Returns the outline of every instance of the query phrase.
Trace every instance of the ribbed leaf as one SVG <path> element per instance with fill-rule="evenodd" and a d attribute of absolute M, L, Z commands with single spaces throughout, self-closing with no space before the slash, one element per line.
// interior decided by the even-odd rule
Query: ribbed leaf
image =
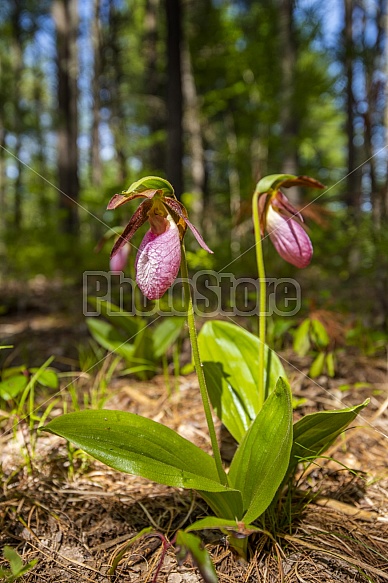
<path fill-rule="evenodd" d="M 307 415 L 294 424 L 293 433 L 293 444 L 290 461 L 289 472 L 293 470 L 299 461 L 304 459 L 310 461 L 323 454 L 334 441 L 356 417 L 363 408 L 369 403 L 369 398 L 361 404 L 352 407 L 339 410 L 318 412 Z"/>
<path fill-rule="evenodd" d="M 230 485 L 241 491 L 245 512 L 243 519 L 247 525 L 257 519 L 266 509 L 272 500 L 283 479 L 289 464 L 292 441 L 292 408 L 290 387 L 284 379 L 280 378 L 275 389 L 268 398 L 241 443 L 232 461 L 228 476 Z"/>
<path fill-rule="evenodd" d="M 151 420 L 128 412 L 105 410 L 92 411 L 88 410 L 60 416 L 52 421 L 43 429 L 65 438 L 97 459 L 117 470 L 144 477 L 164 485 L 214 492 L 226 492 L 230 491 L 219 482 L 214 459 L 202 450 L 167 427 Z"/>
<path fill-rule="evenodd" d="M 186 322 L 186 318 L 174 317 L 169 318 L 165 318 L 151 330 L 154 350 L 154 355 L 156 359 L 161 358 L 176 340 L 179 336 Z"/>
<path fill-rule="evenodd" d="M 251 420 L 238 393 L 229 382 L 227 376 L 223 373 L 220 363 L 210 362 L 203 362 L 203 369 L 209 393 L 210 393 L 213 407 L 216 414 L 222 421 L 236 441 L 240 442 L 251 424 Z"/>
<path fill-rule="evenodd" d="M 258 357 L 260 341 L 257 337 L 238 326 L 230 323 L 218 321 L 209 321 L 203 326 L 198 336 L 201 358 L 203 363 L 208 362 L 219 363 L 224 377 L 238 396 L 251 420 L 255 419 L 259 409 L 257 392 L 259 369 L 259 357 Z M 286 378 L 285 371 L 276 354 L 265 345 L 265 355 L 266 367 L 265 374 L 266 394 L 272 393 L 280 376 Z M 219 400 L 220 389 L 213 393 L 209 386 L 210 397 L 214 408 Z M 219 410 L 225 415 L 231 396 L 225 393 L 225 402 Z M 228 429 L 229 418 L 219 417 Z M 245 424 L 242 418 L 240 423 Z"/>

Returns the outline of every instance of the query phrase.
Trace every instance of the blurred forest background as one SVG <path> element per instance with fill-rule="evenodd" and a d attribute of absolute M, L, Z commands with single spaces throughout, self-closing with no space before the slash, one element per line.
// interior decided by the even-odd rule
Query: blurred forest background
<path fill-rule="evenodd" d="M 130 204 L 113 213 L 105 210 L 110 197 L 141 177 L 152 173 L 170 180 L 215 254 L 210 257 L 188 238 L 190 266 L 256 276 L 250 203 L 255 184 L 262 175 L 281 172 L 311 175 L 328 186 L 326 192 L 293 191 L 289 196 L 304 212 L 315 250 L 312 265 L 302 273 L 277 258 L 269 243 L 265 245 L 269 277 L 295 276 L 306 285 L 308 306 L 351 313 L 363 323 L 388 329 L 388 168 L 386 144 L 388 121 L 387 78 L 387 3 L 383 0 L 98 0 L 3 0 L 0 9 L 0 269 L 3 282 L 26 282 L 38 276 L 48 281 L 81 282 L 83 269 L 108 269 L 109 245 L 97 254 L 94 247 L 109 228 L 126 223 L 131 213 Z"/>

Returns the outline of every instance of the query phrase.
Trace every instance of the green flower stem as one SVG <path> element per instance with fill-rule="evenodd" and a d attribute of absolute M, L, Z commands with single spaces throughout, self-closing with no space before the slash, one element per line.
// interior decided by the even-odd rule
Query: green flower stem
<path fill-rule="evenodd" d="M 188 272 L 186 256 L 184 245 L 182 242 L 181 249 L 182 253 L 181 268 L 185 297 L 188 325 L 194 363 L 198 378 L 200 391 L 208 428 L 214 457 L 220 482 L 227 486 L 227 477 L 222 465 L 221 455 L 217 440 L 216 433 L 211 411 L 207 387 L 200 358 L 195 322 L 191 291 L 188 276 Z"/>
<path fill-rule="evenodd" d="M 259 318 L 259 337 L 260 341 L 259 350 L 259 378 L 258 383 L 259 405 L 259 411 L 262 407 L 266 398 L 265 391 L 265 381 L 264 377 L 265 367 L 265 353 L 266 331 L 266 276 L 263 256 L 258 203 L 259 192 L 255 190 L 252 201 L 252 207 L 254 227 L 255 239 L 256 258 L 258 271 L 260 295 L 259 306 L 260 311 Z"/>

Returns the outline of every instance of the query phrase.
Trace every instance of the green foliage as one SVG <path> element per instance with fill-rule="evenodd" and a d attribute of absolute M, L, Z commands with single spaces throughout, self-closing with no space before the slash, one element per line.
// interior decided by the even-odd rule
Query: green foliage
<path fill-rule="evenodd" d="M 228 490 L 218 481 L 214 459 L 199 448 L 170 429 L 161 424 L 135 414 L 126 412 L 105 410 L 95 411 L 88 410 L 66 414 L 51 421 L 46 425 L 45 430 L 64 437 L 89 454 L 117 470 L 138 475 L 169 486 L 189 488 L 211 492 L 222 492 Z"/>
<path fill-rule="evenodd" d="M 211 401 L 218 414 L 236 439 L 241 438 L 241 432 L 239 433 L 234 421 L 235 415 L 231 413 L 232 409 L 240 412 L 242 427 L 246 428 L 248 422 L 247 417 L 253 421 L 259 411 L 259 400 L 257 394 L 257 389 L 259 370 L 259 360 L 258 356 L 260 341 L 257 337 L 238 326 L 232 323 L 217 321 L 208 321 L 202 328 L 198 336 L 199 347 L 205 374 L 210 383 L 209 390 Z M 276 353 L 266 346 L 265 351 L 265 391 L 267 396 L 275 389 L 277 381 L 280 376 L 286 378 L 284 369 Z M 218 379 L 223 379 L 223 386 L 228 390 L 220 390 Z M 208 362 L 213 363 L 209 368 Z M 217 372 L 214 365 L 220 370 Z"/>
<path fill-rule="evenodd" d="M 203 547 L 200 538 L 190 533 L 183 531 L 178 531 L 176 538 L 176 543 L 178 546 L 176 554 L 177 558 L 179 564 L 183 562 L 188 554 L 191 555 L 195 564 L 199 570 L 205 582 L 206 583 L 217 583 L 218 579 L 215 570 L 214 566 L 207 551 Z"/>
<path fill-rule="evenodd" d="M 48 388 L 54 389 L 58 388 L 58 377 L 55 371 L 47 368 L 47 363 L 39 368 L 35 367 L 27 368 L 24 365 L 16 367 L 10 367 L 3 369 L 1 373 L 0 392 L 0 399 L 7 401 L 15 400 L 19 395 L 27 390 L 28 391 L 31 386 L 36 383 Z M 53 361 L 51 357 L 50 362 Z"/>
<path fill-rule="evenodd" d="M 35 566 L 38 561 L 39 560 L 35 559 L 25 564 L 23 562 L 16 550 L 11 547 L 6 545 L 3 550 L 3 554 L 4 558 L 10 563 L 10 569 L 0 568 L 0 577 L 7 583 L 13 583 L 21 577 L 28 572 Z"/>
<path fill-rule="evenodd" d="M 329 335 L 325 327 L 322 322 L 314 318 L 306 318 L 294 332 L 294 339 L 293 346 L 296 353 L 301 356 L 305 356 L 310 352 L 314 354 L 314 359 L 310 367 L 309 374 L 313 379 L 325 372 L 329 377 L 335 377 L 335 361 L 334 352 L 329 349 L 331 343 Z"/>
<path fill-rule="evenodd" d="M 252 523 L 264 512 L 271 502 L 283 479 L 288 466 L 292 442 L 292 417 L 291 392 L 287 382 L 280 377 L 275 388 L 268 398 L 245 435 L 233 458 L 228 476 L 230 485 L 241 491 L 244 505 L 244 515 L 243 519 L 246 524 Z"/>
<path fill-rule="evenodd" d="M 293 443 L 288 474 L 294 470 L 299 462 L 304 461 L 309 463 L 313 461 L 324 453 L 341 433 L 348 427 L 362 410 L 369 402 L 369 398 L 361 404 L 340 410 L 318 412 L 306 415 L 294 424 L 293 436 Z"/>
<path fill-rule="evenodd" d="M 86 318 L 87 325 L 95 341 L 106 349 L 119 355 L 124 359 L 128 367 L 124 372 L 136 374 L 141 378 L 146 378 L 156 373 L 163 357 L 171 346 L 175 343 L 181 332 L 185 322 L 185 318 L 175 317 L 165 317 L 151 326 L 148 320 L 140 316 L 127 315 L 111 302 L 102 302 L 94 298 L 88 298 L 89 302 L 96 307 L 107 321 L 94 317 Z"/>

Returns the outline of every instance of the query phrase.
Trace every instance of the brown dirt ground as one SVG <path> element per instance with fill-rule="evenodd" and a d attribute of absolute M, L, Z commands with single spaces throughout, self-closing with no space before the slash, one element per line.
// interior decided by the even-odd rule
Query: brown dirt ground
<path fill-rule="evenodd" d="M 289 583 L 335 582 L 384 582 L 388 580 L 388 388 L 387 361 L 351 355 L 340 356 L 336 379 L 319 378 L 313 381 L 307 377 L 308 362 L 284 351 L 281 356 L 285 359 L 295 397 L 307 399 L 295 412 L 295 418 L 312 411 L 337 408 L 361 402 L 367 397 L 371 398 L 370 404 L 356 423 L 328 452 L 330 459 L 322 459 L 300 477 L 295 503 L 304 491 L 315 495 L 309 505 L 300 507 L 292 529 L 279 532 L 276 547 L 263 534 L 252 540 L 252 557 L 247 565 L 234 558 L 224 537 L 217 532 L 203 532 L 203 539 L 214 560 L 220 583 L 284 582 Z M 23 583 L 80 583 L 84 581 L 146 583 L 152 581 L 161 553 L 160 539 L 151 537 L 140 539 L 125 552 L 113 576 L 108 575 L 110 565 L 129 539 L 149 525 L 171 538 L 175 530 L 195 520 L 206 512 L 205 503 L 188 492 L 156 485 L 140 478 L 118 473 L 78 452 L 74 453 L 72 463 L 65 441 L 48 434 L 40 434 L 28 468 L 29 434 L 24 423 L 20 423 L 13 435 L 11 420 L 3 419 L 0 440 L 2 468 L 2 492 L 0 498 L 0 549 L 6 544 L 15 547 L 25 562 L 38 558 L 37 566 L 20 579 Z M 179 389 L 169 397 L 164 377 L 159 376 L 148 382 L 141 382 L 128 378 L 114 378 L 109 388 L 110 397 L 104 407 L 126 410 L 144 415 L 169 426 L 208 451 L 210 446 L 195 376 L 179 377 Z M 158 578 L 159 583 L 196 583 L 202 580 L 189 559 L 179 566 L 171 548 L 167 554 Z M 232 445 L 219 427 L 224 458 L 229 459 Z M 87 391 L 89 379 L 81 378 L 78 382 L 78 391 Z M 52 415 L 61 413 L 61 403 L 52 410 Z M 345 384 L 351 385 L 345 393 L 337 388 Z M 0 566 L 8 566 L 0 556 Z M 362 388 L 354 383 L 369 383 Z"/>

